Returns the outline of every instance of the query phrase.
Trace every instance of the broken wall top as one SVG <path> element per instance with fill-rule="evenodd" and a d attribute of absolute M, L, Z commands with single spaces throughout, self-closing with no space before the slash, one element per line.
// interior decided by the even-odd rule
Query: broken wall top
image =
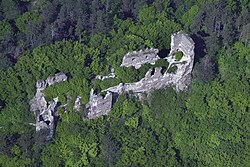
<path fill-rule="evenodd" d="M 171 56 L 174 52 L 178 51 L 182 51 L 184 54 L 184 56 L 189 56 L 187 55 L 193 54 L 194 50 L 194 46 L 195 44 L 191 37 L 190 37 L 185 33 L 183 31 L 179 31 L 181 32 L 176 33 L 171 36 L 171 50 L 170 54 Z"/>
<path fill-rule="evenodd" d="M 133 66 L 137 69 L 140 68 L 141 65 L 146 64 L 151 64 L 155 63 L 156 59 L 157 60 L 161 58 L 157 55 L 159 51 L 160 50 L 156 49 L 150 48 L 152 49 L 147 49 L 143 50 L 130 52 L 126 54 L 123 58 L 123 60 L 121 66 L 130 67 L 128 66 Z"/>

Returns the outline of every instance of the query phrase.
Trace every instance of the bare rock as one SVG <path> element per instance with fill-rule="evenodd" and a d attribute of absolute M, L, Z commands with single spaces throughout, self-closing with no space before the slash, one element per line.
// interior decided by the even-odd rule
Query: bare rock
<path fill-rule="evenodd" d="M 39 131 L 43 129 L 48 130 L 49 130 L 49 135 L 46 137 L 48 141 L 49 140 L 53 137 L 55 126 L 56 109 L 58 102 L 58 98 L 54 98 L 54 101 L 49 104 L 37 117 L 36 124 L 36 131 Z"/>
<path fill-rule="evenodd" d="M 181 31 L 171 36 L 171 50 L 169 55 L 166 59 L 168 60 L 169 64 L 168 69 L 174 65 L 176 65 L 177 69 L 176 73 L 162 73 L 160 68 L 155 68 L 152 75 L 153 69 L 151 69 L 146 73 L 145 77 L 138 82 L 134 83 L 130 83 L 120 84 L 114 87 L 109 88 L 103 91 L 108 91 L 120 94 L 124 92 L 132 91 L 135 93 L 149 92 L 153 89 L 160 89 L 170 85 L 173 85 L 177 91 L 185 89 L 190 84 L 191 80 L 191 73 L 193 68 L 194 56 L 194 43 L 192 39 L 188 35 Z M 173 55 L 178 51 L 183 52 L 183 57 L 178 62 Z M 132 61 L 129 65 L 134 65 Z"/>
<path fill-rule="evenodd" d="M 57 83 L 62 82 L 67 80 L 67 76 L 63 73 L 62 72 L 55 74 L 55 76 L 51 76 L 46 79 L 48 80 L 46 80 L 49 86 L 54 84 Z"/>

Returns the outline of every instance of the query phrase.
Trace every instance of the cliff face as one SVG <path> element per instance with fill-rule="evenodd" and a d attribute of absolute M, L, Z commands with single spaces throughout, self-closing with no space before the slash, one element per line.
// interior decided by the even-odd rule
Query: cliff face
<path fill-rule="evenodd" d="M 167 70 L 163 74 L 161 66 L 154 69 L 150 69 L 146 74 L 145 77 L 138 82 L 132 83 L 121 83 L 118 85 L 102 91 L 104 92 L 108 92 L 108 94 L 120 94 L 131 91 L 137 93 L 149 92 L 153 89 L 160 89 L 172 85 L 177 91 L 185 89 L 190 84 L 191 80 L 191 73 L 193 68 L 194 58 L 194 43 L 192 39 L 188 35 L 181 31 L 171 36 L 171 50 L 169 55 L 165 58 L 169 63 Z M 145 49 L 147 50 L 136 52 L 132 52 L 125 55 L 122 62 L 121 66 L 127 66 L 125 67 L 133 66 L 136 68 L 140 68 L 141 65 L 147 63 L 154 64 L 159 58 L 157 49 Z M 110 111 L 111 107 L 111 101 L 107 100 L 90 98 L 89 105 L 92 106 L 99 103 L 102 104 L 97 107 L 88 108 L 89 114 L 94 115 L 88 118 L 94 118 L 93 116 L 105 115 Z M 175 55 L 178 51 L 184 53 L 180 60 L 177 60 Z M 177 69 L 175 73 L 167 73 L 168 70 L 173 67 L 174 65 Z"/>

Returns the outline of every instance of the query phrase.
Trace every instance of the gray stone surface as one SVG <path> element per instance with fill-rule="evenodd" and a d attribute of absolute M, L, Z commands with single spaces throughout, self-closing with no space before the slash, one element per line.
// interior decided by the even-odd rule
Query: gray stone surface
<path fill-rule="evenodd" d="M 55 126 L 56 109 L 58 104 L 58 98 L 54 98 L 54 100 L 53 102 L 49 102 L 49 104 L 45 109 L 41 111 L 38 117 L 37 115 L 36 126 L 36 131 L 39 131 L 43 129 L 49 130 L 49 133 L 47 137 L 46 135 L 47 140 L 49 140 L 53 137 Z"/>
<path fill-rule="evenodd" d="M 150 48 L 152 49 L 147 49 L 143 50 L 130 52 L 125 55 L 122 62 L 121 66 L 123 66 L 128 67 L 133 66 L 137 69 L 138 69 L 142 66 L 141 65 L 148 63 L 146 64 L 154 64 L 156 60 L 160 59 L 160 57 L 156 54 L 160 51 L 157 49 L 156 49 Z"/>
<path fill-rule="evenodd" d="M 49 131 L 49 135 L 45 137 L 47 138 L 47 141 L 51 139 L 54 133 L 55 123 L 56 111 L 58 103 L 58 98 L 53 98 L 55 99 L 51 102 L 47 102 L 45 98 L 45 93 L 44 95 L 43 90 L 47 87 L 56 83 L 62 82 L 67 80 L 67 76 L 63 73 L 58 73 L 53 76 L 49 77 L 45 80 L 38 80 L 36 84 L 37 91 L 36 94 L 30 102 L 30 110 L 33 111 L 36 116 L 36 124 L 35 124 L 37 132 L 43 129 Z"/>
<path fill-rule="evenodd" d="M 74 103 L 73 110 L 76 111 L 80 111 L 82 103 L 81 101 L 81 97 L 79 96 L 78 95 Z"/>
<path fill-rule="evenodd" d="M 160 89 L 170 85 L 174 86 L 177 91 L 185 89 L 190 84 L 191 80 L 191 73 L 193 68 L 194 56 L 194 43 L 192 39 L 188 35 L 181 31 L 171 36 L 171 50 L 169 56 L 165 58 L 169 63 L 168 69 L 174 65 L 178 67 L 176 73 L 162 73 L 160 68 L 154 68 L 154 74 L 152 74 L 153 69 L 151 69 L 146 73 L 145 77 L 138 82 L 134 83 L 122 83 L 116 86 L 109 88 L 103 91 L 108 91 L 120 94 L 126 92 L 131 91 L 135 93 L 149 92 L 153 89 Z M 178 51 L 183 52 L 183 58 L 179 61 L 176 60 L 174 54 Z"/>
<path fill-rule="evenodd" d="M 54 84 L 57 83 L 62 82 L 67 80 L 67 77 L 64 73 L 60 72 L 60 73 L 55 74 L 55 76 L 48 77 L 47 80 L 46 80 L 49 86 Z"/>
<path fill-rule="evenodd" d="M 90 98 L 88 103 L 86 104 L 87 114 L 86 118 L 89 119 L 93 119 L 102 115 L 107 115 L 107 114 L 110 110 L 112 106 L 113 100 L 113 96 L 111 92 L 107 92 L 107 93 L 104 98 L 102 95 L 98 94 L 94 94 L 94 90 L 92 89 L 90 93 Z"/>
<path fill-rule="evenodd" d="M 116 76 L 114 68 L 111 68 L 110 70 L 110 74 L 109 74 L 105 76 L 98 75 L 94 78 L 101 80 L 107 79 L 110 78 L 117 78 L 117 76 Z"/>
<path fill-rule="evenodd" d="M 111 74 L 104 76 L 98 75 L 97 74 L 96 79 L 102 80 L 110 78 L 116 78 L 116 77 L 115 73 L 109 73 Z"/>
<path fill-rule="evenodd" d="M 177 91 L 186 89 L 191 81 L 191 73 L 193 68 L 194 58 L 194 43 L 192 39 L 186 34 L 181 31 L 171 36 L 171 50 L 169 55 L 165 58 L 169 63 L 168 69 L 173 66 L 177 66 L 177 71 L 174 73 L 163 73 L 161 66 L 154 69 L 150 69 L 146 74 L 145 77 L 138 82 L 132 83 L 121 83 L 118 85 L 102 91 L 107 93 L 104 97 L 99 94 L 95 94 L 93 89 L 91 90 L 90 95 L 89 101 L 86 105 L 87 113 L 86 119 L 93 119 L 99 116 L 103 115 L 107 115 L 111 108 L 115 100 L 116 96 L 125 92 L 131 91 L 138 95 L 145 92 L 147 93 L 154 89 L 159 89 L 163 88 L 167 86 L 173 86 Z M 32 111 L 39 111 L 39 114 L 37 115 L 36 130 L 38 131 L 42 129 L 49 129 L 51 134 L 47 137 L 52 138 L 54 131 L 54 126 L 55 114 L 58 102 L 56 98 L 55 100 L 48 105 L 42 92 L 46 87 L 58 82 L 67 81 L 67 77 L 64 73 L 59 73 L 54 76 L 48 77 L 45 81 L 41 80 L 37 81 L 37 92 L 35 96 L 30 103 L 30 107 Z M 140 66 L 146 63 L 153 64 L 160 58 L 157 54 L 159 49 L 147 49 L 137 52 L 131 52 L 125 55 L 122 62 L 121 66 L 129 67 L 134 66 L 137 70 Z M 75 111 L 79 111 L 81 106 L 81 97 L 77 97 L 73 108 Z M 116 78 L 114 71 L 111 71 L 111 74 L 106 76 L 96 76 L 96 79 L 100 79 L 103 80 L 107 78 Z M 181 60 L 177 61 L 174 56 L 177 51 L 183 52 L 183 56 Z M 65 105 L 65 109 L 68 104 Z"/>

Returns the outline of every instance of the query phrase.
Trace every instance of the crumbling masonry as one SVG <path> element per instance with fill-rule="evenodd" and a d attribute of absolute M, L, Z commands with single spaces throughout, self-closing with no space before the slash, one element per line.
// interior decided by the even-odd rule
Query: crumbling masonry
<path fill-rule="evenodd" d="M 112 106 L 112 95 L 116 94 L 120 94 L 131 91 L 137 94 L 145 92 L 149 92 L 153 89 L 160 89 L 172 85 L 177 91 L 185 89 L 190 84 L 191 80 L 191 73 L 193 68 L 194 58 L 194 43 L 192 39 L 188 35 L 181 31 L 171 36 L 171 50 L 169 55 L 165 58 L 169 63 L 168 69 L 174 66 L 178 67 L 176 73 L 166 73 L 162 74 L 162 68 L 158 67 L 154 69 L 150 69 L 146 74 L 145 77 L 138 82 L 132 83 L 121 83 L 118 85 L 102 91 L 107 93 L 108 98 L 103 98 L 99 95 L 94 95 L 92 90 L 89 102 L 87 106 L 88 115 L 91 115 L 90 119 L 94 118 L 101 115 L 106 115 L 110 110 Z M 147 50 L 136 52 L 131 52 L 125 55 L 122 62 L 121 66 L 127 66 L 125 67 L 133 66 L 136 68 L 140 68 L 141 65 L 147 63 L 154 64 L 159 58 L 157 49 L 145 49 Z M 183 57 L 178 61 L 174 56 L 177 51 L 181 51 L 183 53 Z"/>
<path fill-rule="evenodd" d="M 47 102 L 45 98 L 45 93 L 44 95 L 43 90 L 47 87 L 56 83 L 62 82 L 67 80 L 67 76 L 63 73 L 58 73 L 53 76 L 49 77 L 45 80 L 38 80 L 36 84 L 37 91 L 35 96 L 30 102 L 30 110 L 33 111 L 36 116 L 36 124 L 35 124 L 37 132 L 41 130 L 47 130 L 50 132 L 47 136 L 47 140 L 51 139 L 54 133 L 55 123 L 55 118 L 57 117 L 56 113 L 56 109 L 58 104 L 58 98 L 54 98 L 52 102 Z"/>
<path fill-rule="evenodd" d="M 93 88 L 91 91 L 89 101 L 86 105 L 87 114 L 85 119 L 93 119 L 102 115 L 107 115 L 111 108 L 117 96 L 122 93 L 131 91 L 136 94 L 140 94 L 144 92 L 148 93 L 153 89 L 160 89 L 169 86 L 173 86 L 177 91 L 186 89 L 191 81 L 191 73 L 193 68 L 194 58 L 194 42 L 188 35 L 181 31 L 171 36 L 171 50 L 169 55 L 165 59 L 168 61 L 169 65 L 166 71 L 175 65 L 177 69 L 175 73 L 168 73 L 166 72 L 162 73 L 162 67 L 157 67 L 154 69 L 149 69 L 144 78 L 137 82 L 133 83 L 121 83 L 118 85 L 102 91 L 107 93 L 104 97 L 99 94 L 95 94 Z M 43 90 L 47 87 L 56 83 L 62 82 L 67 80 L 67 76 L 63 73 L 59 73 L 54 76 L 49 77 L 45 80 L 39 80 L 36 85 L 37 91 L 35 97 L 30 102 L 30 108 L 36 115 L 36 132 L 44 129 L 49 131 L 48 140 L 51 139 L 54 133 L 56 113 L 56 110 L 58 106 L 58 98 L 54 98 L 52 102 L 46 102 Z M 138 52 L 134 51 L 129 53 L 124 56 L 123 61 L 121 65 L 126 67 L 133 66 L 137 69 L 146 63 L 153 64 L 160 58 L 157 54 L 159 49 L 146 49 Z M 73 109 L 78 112 L 81 107 L 81 98 L 79 95 L 75 101 Z M 109 78 L 115 78 L 116 76 L 113 70 L 108 76 L 96 76 L 96 79 L 100 79 L 103 80 Z M 183 52 L 183 57 L 178 61 L 175 57 L 175 53 L 179 51 Z M 61 106 L 66 108 L 67 104 Z"/>

